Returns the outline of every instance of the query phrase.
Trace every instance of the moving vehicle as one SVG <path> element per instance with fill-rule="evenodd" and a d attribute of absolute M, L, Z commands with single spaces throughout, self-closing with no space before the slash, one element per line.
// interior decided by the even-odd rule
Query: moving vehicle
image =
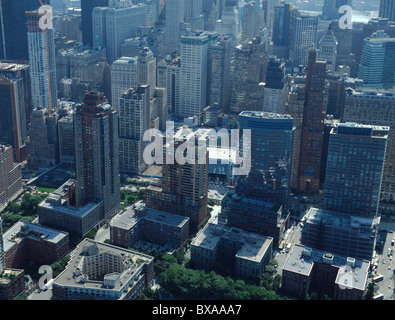
<path fill-rule="evenodd" d="M 375 282 L 379 282 L 383 280 L 384 278 L 384 276 L 383 275 L 379 275 L 373 278 L 374 283 Z"/>

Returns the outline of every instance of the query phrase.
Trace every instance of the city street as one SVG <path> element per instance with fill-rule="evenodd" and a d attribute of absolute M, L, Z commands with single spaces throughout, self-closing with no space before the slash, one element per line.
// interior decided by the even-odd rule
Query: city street
<path fill-rule="evenodd" d="M 375 277 L 379 275 L 383 275 L 383 280 L 377 283 L 375 295 L 381 293 L 384 295 L 384 300 L 394 300 L 394 293 L 393 291 L 395 283 L 393 270 L 395 269 L 395 265 L 392 256 L 394 253 L 394 249 L 395 247 L 391 245 L 391 240 L 395 237 L 395 233 L 389 230 L 386 235 L 384 246 L 382 252 L 377 254 L 377 259 L 375 260 L 377 264 L 377 268 L 373 271 L 372 276 Z M 391 250 L 390 256 L 388 256 L 388 250 Z"/>

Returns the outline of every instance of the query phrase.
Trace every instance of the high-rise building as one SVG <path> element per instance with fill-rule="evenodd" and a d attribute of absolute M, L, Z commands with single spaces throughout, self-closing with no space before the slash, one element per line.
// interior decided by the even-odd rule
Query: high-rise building
<path fill-rule="evenodd" d="M 372 217 L 377 216 L 380 197 L 381 186 L 389 127 L 383 127 L 368 125 L 364 125 L 353 123 L 341 123 L 331 130 L 330 136 L 326 169 L 323 205 L 326 209 L 364 217 Z"/>
<path fill-rule="evenodd" d="M 394 116 L 395 93 L 392 91 L 385 91 L 379 92 L 366 89 L 361 89 L 360 91 L 354 90 L 347 90 L 344 103 L 344 111 L 342 121 L 345 122 L 354 122 L 369 125 L 381 125 L 390 127 L 388 138 L 387 150 L 385 156 L 385 161 L 383 177 L 382 179 L 381 200 L 386 200 L 381 202 L 380 206 L 385 205 L 385 201 L 390 204 L 395 201 L 395 162 L 394 164 L 395 155 Z"/>
<path fill-rule="evenodd" d="M 309 51 L 305 91 L 305 99 L 303 115 L 302 137 L 300 150 L 299 171 L 298 186 L 299 190 L 318 192 L 320 185 L 320 169 L 324 123 L 327 106 L 327 88 L 325 80 L 326 68 L 326 62 L 317 60 L 317 51 L 313 49 Z"/>
<path fill-rule="evenodd" d="M 217 104 L 225 110 L 229 110 L 230 100 L 230 75 L 231 69 L 232 43 L 232 39 L 226 38 L 221 38 L 218 42 L 214 43 L 211 48 L 211 70 L 209 70 L 209 74 L 210 82 L 209 80 L 208 104 L 211 105 Z"/>
<path fill-rule="evenodd" d="M 338 42 L 333 33 L 331 29 L 331 25 L 330 24 L 327 33 L 319 40 L 318 47 L 318 59 L 321 60 L 325 60 L 327 64 L 326 68 L 327 72 L 332 73 L 336 71 L 336 66 L 337 48 Z"/>
<path fill-rule="evenodd" d="M 292 21 L 290 48 L 289 60 L 291 61 L 294 67 L 298 67 L 300 65 L 306 66 L 309 50 L 316 47 L 317 42 L 317 37 L 318 17 L 308 13 L 304 12 L 297 11 Z"/>
<path fill-rule="evenodd" d="M 361 63 L 359 67 L 358 78 L 363 79 L 364 87 L 377 88 L 390 88 L 394 86 L 395 82 L 395 38 L 390 38 L 384 31 L 379 30 L 370 37 L 365 39 L 364 42 Z"/>
<path fill-rule="evenodd" d="M 216 23 L 215 31 L 221 36 L 227 36 L 233 40 L 233 46 L 239 45 L 242 41 L 242 26 L 240 20 L 239 11 L 237 7 L 233 5 L 232 1 L 228 1 L 231 3 L 224 6 L 221 17 Z"/>
<path fill-rule="evenodd" d="M 296 11 L 292 4 L 284 2 L 275 6 L 273 26 L 273 32 L 272 36 L 273 44 L 273 53 L 279 57 L 289 59 L 289 51 L 291 36 L 291 32 L 292 20 Z"/>
<path fill-rule="evenodd" d="M 287 211 L 291 183 L 293 140 L 294 136 L 293 119 L 290 115 L 262 112 L 242 111 L 239 116 L 239 122 L 242 130 L 251 129 L 251 140 L 249 144 L 251 151 L 251 169 L 249 173 L 247 181 L 244 187 L 244 194 L 249 197 L 273 203 L 275 205 L 282 206 L 283 210 Z"/>
<path fill-rule="evenodd" d="M 114 62 L 111 67 L 111 99 L 112 105 L 118 112 L 119 108 L 119 100 L 123 92 L 131 88 L 136 88 L 138 84 L 137 79 L 137 57 L 122 57 Z"/>
<path fill-rule="evenodd" d="M 4 249 L 3 232 L 2 219 L 0 216 L 0 274 L 2 274 L 5 269 L 5 254 Z"/>
<path fill-rule="evenodd" d="M 55 165 L 59 162 L 58 131 L 58 123 L 59 115 L 56 110 L 51 112 L 47 109 L 39 108 L 34 110 L 30 119 L 29 128 L 29 137 L 26 143 L 26 149 L 27 155 L 26 155 L 28 167 L 34 168 L 51 167 Z"/>
<path fill-rule="evenodd" d="M 5 60 L 11 60 L 26 61 L 29 59 L 28 52 L 28 41 L 27 36 L 28 28 L 26 22 L 26 11 L 37 10 L 41 5 L 39 1 L 21 0 L 17 2 L 13 1 L 1 1 L 0 8 L 1 25 L 0 26 L 0 59 Z M 45 2 L 50 6 L 50 2 L 49 0 Z"/>
<path fill-rule="evenodd" d="M 59 161 L 71 168 L 75 168 L 75 146 L 74 127 L 73 114 L 69 114 L 59 119 L 58 124 L 59 146 Z"/>
<path fill-rule="evenodd" d="M 19 164 L 14 163 L 14 158 L 13 151 L 11 146 L 0 145 L 0 213 L 8 204 L 8 203 L 14 200 L 21 194 L 23 190 L 22 183 L 22 177 L 21 168 Z"/>
<path fill-rule="evenodd" d="M 263 26 L 264 22 L 263 21 L 263 13 L 261 9 L 258 1 L 250 1 L 244 5 L 243 9 L 242 26 L 242 41 L 251 40 L 256 36 L 257 36 L 259 28 Z"/>
<path fill-rule="evenodd" d="M 169 52 L 180 49 L 180 39 L 182 34 L 181 29 L 182 31 L 182 25 L 184 21 L 184 6 L 185 0 L 167 0 L 166 3 L 166 12 L 165 31 L 166 51 Z"/>
<path fill-rule="evenodd" d="M 10 78 L 0 75 L 0 111 L 1 115 L 0 124 L 0 144 L 12 146 L 14 153 L 15 160 L 18 162 L 23 162 L 26 158 L 26 153 L 25 146 L 27 135 L 26 110 L 24 103 L 25 101 L 23 83 L 23 78 Z"/>
<path fill-rule="evenodd" d="M 156 85 L 156 59 L 152 52 L 149 48 L 145 48 L 139 52 L 137 62 L 137 83 L 143 85 L 149 85 L 151 89 L 150 92 L 150 99 L 152 99 Z"/>
<path fill-rule="evenodd" d="M 123 93 L 120 98 L 119 107 L 119 144 L 120 148 L 119 152 L 120 162 L 120 170 L 121 172 L 137 174 L 141 173 L 147 168 L 147 164 L 144 162 L 143 153 L 147 142 L 143 141 L 144 132 L 150 128 L 150 93 L 151 87 L 148 85 L 140 85 L 135 89 L 131 88 Z"/>
<path fill-rule="evenodd" d="M 119 153 L 118 126 L 118 116 L 116 110 L 110 106 L 104 94 L 97 92 L 91 92 L 86 94 L 83 105 L 78 105 L 74 115 L 75 140 L 76 148 L 76 206 L 82 206 L 94 200 L 103 201 L 103 212 L 100 220 L 114 215 L 119 211 L 120 201 Z"/>
<path fill-rule="evenodd" d="M 285 65 L 284 61 L 273 56 L 270 56 L 267 67 L 266 78 L 266 84 L 264 90 L 264 98 L 263 111 L 268 112 L 281 114 L 285 113 L 285 105 L 288 94 L 288 87 L 287 83 Z"/>
<path fill-rule="evenodd" d="M 139 27 L 146 26 L 146 7 L 144 3 L 135 4 L 130 0 L 109 0 L 108 7 L 95 8 L 92 14 L 93 44 L 98 45 L 105 46 L 107 51 L 107 61 L 111 64 L 121 56 L 121 47 L 126 39 L 132 38 L 137 36 L 137 31 Z"/>
<path fill-rule="evenodd" d="M 238 116 L 240 112 L 245 110 L 254 111 L 263 111 L 264 83 L 266 78 L 267 62 L 267 49 L 265 43 L 262 38 L 258 36 L 251 41 L 245 42 L 234 49 L 234 56 L 232 61 L 231 78 L 231 97 L 230 112 Z"/>
<path fill-rule="evenodd" d="M 338 20 L 341 15 L 339 12 L 339 8 L 344 5 L 347 5 L 352 6 L 352 0 L 325 0 L 324 3 L 322 14 L 322 18 L 325 20 Z"/>
<path fill-rule="evenodd" d="M 109 3 L 109 0 L 81 0 L 81 22 L 82 38 L 84 45 L 90 46 L 94 46 L 94 38 L 92 26 L 92 14 L 95 7 L 107 7 Z"/>
<path fill-rule="evenodd" d="M 176 141 L 173 146 L 166 144 L 164 152 L 163 178 L 160 185 L 152 185 L 147 188 L 146 197 L 146 204 L 147 208 L 151 208 L 189 217 L 191 231 L 195 232 L 197 227 L 206 219 L 207 215 L 208 179 L 208 151 L 195 145 L 190 146 L 194 149 L 194 163 L 187 162 L 183 165 L 177 161 L 167 161 L 167 157 L 175 154 L 178 147 L 190 139 L 194 139 L 195 133 L 183 139 L 182 132 L 177 136 L 175 136 Z"/>
<path fill-rule="evenodd" d="M 275 7 L 275 6 L 279 4 L 281 2 L 278 0 L 262 0 L 262 7 L 265 13 L 264 19 L 265 17 L 265 23 L 266 27 L 269 31 L 269 35 L 271 36 L 272 34 L 274 21 Z"/>
<path fill-rule="evenodd" d="M 180 94 L 179 109 L 175 110 L 177 116 L 184 118 L 192 116 L 196 116 L 200 117 L 200 114 L 207 105 L 207 89 L 208 67 L 208 53 L 210 42 L 209 36 L 205 33 L 188 34 L 181 37 L 181 58 L 180 81 Z"/>
<path fill-rule="evenodd" d="M 298 181 L 299 164 L 302 133 L 303 115 L 304 104 L 305 98 L 305 85 L 292 83 L 289 90 L 288 97 L 286 102 L 285 113 L 290 115 L 293 119 L 293 126 L 295 127 L 294 136 L 294 141 L 292 163 L 291 186 L 292 191 L 297 189 Z"/>
<path fill-rule="evenodd" d="M 28 29 L 28 34 L 27 32 L 30 71 L 32 104 L 34 108 L 44 108 L 50 110 L 56 109 L 58 105 L 57 79 L 56 74 L 56 58 L 55 53 L 54 30 L 50 28 L 41 29 L 39 20 L 43 18 L 44 14 L 37 11 L 26 12 Z"/>
<path fill-rule="evenodd" d="M 313 248 L 324 250 L 337 254 L 371 260 L 375 246 L 380 218 L 378 210 L 383 170 L 389 127 L 372 125 L 363 125 L 355 123 L 339 123 L 333 128 L 330 134 L 326 170 L 323 205 L 323 209 L 311 208 L 308 212 L 302 232 L 302 243 Z"/>
<path fill-rule="evenodd" d="M 387 18 L 391 21 L 395 21 L 395 1 L 393 0 L 380 0 L 379 15 L 379 17 L 383 18 Z"/>
<path fill-rule="evenodd" d="M 204 29 L 204 24 L 203 5 L 203 1 L 201 0 L 185 0 L 184 5 L 184 19 L 185 23 L 188 23 L 193 31 L 199 31 L 197 30 L 203 31 Z"/>

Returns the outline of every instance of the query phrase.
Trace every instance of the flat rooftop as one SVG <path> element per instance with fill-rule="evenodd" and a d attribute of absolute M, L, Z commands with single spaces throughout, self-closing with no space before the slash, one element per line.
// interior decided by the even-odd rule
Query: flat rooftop
<path fill-rule="evenodd" d="M 154 258 L 148 255 L 125 249 L 113 245 L 97 242 L 90 239 L 84 239 L 75 249 L 71 254 L 71 258 L 65 270 L 55 278 L 54 283 L 56 285 L 70 287 L 76 287 L 90 289 L 110 291 L 120 291 L 124 290 L 125 285 L 132 280 L 136 281 L 138 276 L 144 265 L 151 262 Z M 108 263 L 115 262 L 115 258 L 119 258 L 121 262 L 120 268 L 120 272 L 109 272 L 102 275 L 102 281 L 89 279 L 88 275 L 84 273 L 84 261 L 86 257 L 91 257 L 96 255 L 98 258 L 95 263 L 99 263 L 99 257 L 111 256 L 113 258 L 108 260 Z M 109 286 L 104 283 L 108 280 L 112 281 L 113 285 Z"/>
<path fill-rule="evenodd" d="M 303 246 L 304 245 L 294 244 L 282 268 L 283 272 L 285 270 L 302 275 L 310 276 L 315 264 L 320 263 L 328 263 L 339 270 L 334 282 L 345 287 L 358 289 L 360 290 L 364 290 L 368 275 L 370 264 L 370 262 L 366 260 L 355 259 L 352 257 L 346 257 L 319 250 L 314 249 Z"/>
<path fill-rule="evenodd" d="M 11 247 L 20 242 L 24 239 L 29 238 L 37 241 L 42 240 L 53 243 L 57 243 L 68 236 L 68 233 L 61 231 L 42 226 L 37 224 L 31 223 L 21 220 L 15 224 L 3 234 L 4 251 L 8 251 Z"/>
<path fill-rule="evenodd" d="M 273 238 L 247 232 L 240 229 L 227 227 L 226 226 L 209 223 L 202 231 L 191 243 L 192 246 L 205 248 L 210 250 L 214 250 L 222 238 L 230 239 L 238 242 L 242 242 L 243 244 L 239 251 L 237 252 L 236 257 L 259 263 L 263 258 L 273 242 Z"/>
<path fill-rule="evenodd" d="M 123 229 L 129 229 L 133 227 L 141 220 L 146 220 L 151 221 L 162 224 L 177 227 L 182 227 L 188 222 L 189 218 L 182 216 L 146 207 L 140 203 L 128 207 L 126 211 L 115 216 L 110 222 L 111 226 Z M 145 212 L 142 214 L 136 213 L 136 210 L 142 210 Z"/>

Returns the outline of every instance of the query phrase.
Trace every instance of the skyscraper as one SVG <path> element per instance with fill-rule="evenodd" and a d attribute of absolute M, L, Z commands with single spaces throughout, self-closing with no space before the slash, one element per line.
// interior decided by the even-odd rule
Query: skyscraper
<path fill-rule="evenodd" d="M 181 37 L 181 59 L 180 82 L 180 99 L 179 108 L 176 112 L 176 115 L 184 118 L 194 116 L 200 116 L 201 111 L 206 107 L 207 103 L 208 52 L 210 39 L 208 35 L 204 33 L 197 33 L 195 34 L 186 35 Z"/>
<path fill-rule="evenodd" d="M 243 9 L 242 26 L 242 40 L 244 41 L 248 40 L 252 40 L 258 33 L 259 28 L 263 26 L 264 22 L 263 21 L 263 13 L 261 9 L 258 1 L 250 1 L 244 5 Z"/>
<path fill-rule="evenodd" d="M 336 70 L 336 66 L 337 48 L 338 42 L 333 33 L 331 29 L 331 25 L 330 24 L 327 33 L 319 40 L 318 47 L 318 59 L 321 60 L 325 60 L 327 64 L 326 68 L 327 72 L 335 72 Z"/>
<path fill-rule="evenodd" d="M 0 122 L 0 144 L 7 145 L 11 145 L 13 149 L 16 162 L 23 162 L 26 158 L 26 153 L 25 146 L 27 135 L 27 130 L 25 102 L 23 82 L 23 78 L 18 78 L 8 77 L 0 75 L 0 115 L 1 113 Z"/>
<path fill-rule="evenodd" d="M 55 165 L 59 162 L 58 131 L 58 123 L 59 115 L 56 110 L 52 112 L 46 109 L 39 108 L 33 110 L 30 120 L 29 127 L 29 137 L 26 143 L 27 163 L 28 167 L 34 168 L 51 167 Z"/>
<path fill-rule="evenodd" d="M 167 161 L 166 154 L 173 155 L 179 146 L 194 137 L 195 133 L 185 139 L 181 136 L 175 136 L 176 141 L 173 146 L 167 143 L 164 149 L 164 163 L 162 172 L 163 178 L 159 185 L 152 185 L 147 188 L 146 197 L 146 205 L 147 207 L 189 217 L 191 231 L 196 232 L 198 226 L 206 219 L 207 215 L 208 179 L 208 151 L 195 145 L 191 146 L 194 150 L 194 163 L 189 163 L 181 164 L 176 161 L 174 162 Z M 198 163 L 198 159 L 206 159 L 202 163 Z"/>
<path fill-rule="evenodd" d="M 340 15 L 339 10 L 340 6 L 347 5 L 352 6 L 352 0 L 325 0 L 323 8 L 322 17 L 325 20 L 338 20 Z"/>
<path fill-rule="evenodd" d="M 289 59 L 292 63 L 294 67 L 298 67 L 300 65 L 306 66 L 308 54 L 310 49 L 316 48 L 316 42 L 318 22 L 318 17 L 307 13 L 302 13 L 299 11 L 297 11 L 294 18 L 292 22 Z"/>
<path fill-rule="evenodd" d="M 234 56 L 232 61 L 231 78 L 231 97 L 230 112 L 238 117 L 239 113 L 245 110 L 254 111 L 263 111 L 263 101 L 264 83 L 266 78 L 267 62 L 267 49 L 262 37 L 258 36 L 251 41 L 245 42 L 234 49 Z"/>
<path fill-rule="evenodd" d="M 74 120 L 76 151 L 76 205 L 80 207 L 94 200 L 103 202 L 103 212 L 101 213 L 100 220 L 114 215 L 119 211 L 120 201 L 119 153 L 118 124 L 118 116 L 116 111 L 108 103 L 107 99 L 102 93 L 96 92 L 91 92 L 86 94 L 85 99 L 83 104 L 78 106 L 74 114 Z"/>
<path fill-rule="evenodd" d="M 285 70 L 285 65 L 284 61 L 273 56 L 269 57 L 266 75 L 266 84 L 264 90 L 264 96 L 263 111 L 282 114 L 285 113 L 285 105 L 288 93 L 288 89 Z"/>
<path fill-rule="evenodd" d="M 29 62 L 30 68 L 32 104 L 34 108 L 44 108 L 52 111 L 58 107 L 58 95 L 57 88 L 56 65 L 55 46 L 54 37 L 54 30 L 50 28 L 41 29 L 39 20 L 45 15 L 37 11 L 26 12 L 28 29 L 27 37 L 28 41 Z"/>
<path fill-rule="evenodd" d="M 81 23 L 82 37 L 84 45 L 90 46 L 94 46 L 94 39 L 92 27 L 92 15 L 94 7 L 107 7 L 109 3 L 109 0 L 81 0 Z"/>
<path fill-rule="evenodd" d="M 120 148 L 119 152 L 120 162 L 120 171 L 127 173 L 140 174 L 147 168 L 147 164 L 143 161 L 143 152 L 147 143 L 143 141 L 144 132 L 150 128 L 150 93 L 151 87 L 148 85 L 139 85 L 136 89 L 130 88 L 121 95 L 119 106 L 119 144 Z"/>
<path fill-rule="evenodd" d="M 18 1 L 1 1 L 0 8 L 1 23 L 0 28 L 0 59 L 5 60 L 13 60 L 26 61 L 29 59 L 28 52 L 28 43 L 27 34 L 28 30 L 26 22 L 26 11 L 30 11 L 37 10 L 41 5 L 39 1 L 25 0 L 20 0 Z M 51 1 L 46 1 L 49 6 Z"/>
<path fill-rule="evenodd" d="M 354 123 L 343 123 L 338 125 L 330 132 L 330 138 L 326 170 L 323 205 L 326 209 L 364 217 L 375 217 L 378 212 L 383 171 L 389 127 L 384 127 L 368 125 L 362 125 Z"/>
<path fill-rule="evenodd" d="M 313 49 L 309 51 L 305 92 L 305 98 L 303 116 L 302 137 L 301 142 L 299 166 L 299 173 L 298 186 L 299 190 L 318 192 L 320 185 L 319 181 L 323 133 L 327 104 L 327 91 L 325 79 L 326 67 L 326 62 L 317 60 L 317 51 Z"/>
<path fill-rule="evenodd" d="M 195 31 L 199 30 L 202 31 L 204 30 L 204 21 L 203 8 L 203 4 L 202 0 L 185 0 L 184 5 L 184 19 L 185 23 L 189 23 L 192 30 Z"/>
<path fill-rule="evenodd" d="M 166 52 L 170 52 L 176 49 L 179 50 L 180 48 L 180 38 L 182 34 L 181 31 L 181 26 L 184 21 L 184 6 L 185 0 L 167 0 L 166 3 L 166 13 L 165 30 L 165 34 L 166 48 L 167 46 Z"/>
<path fill-rule="evenodd" d="M 395 201 L 395 172 L 394 168 L 395 150 L 395 125 L 394 120 L 395 111 L 394 107 L 395 101 L 395 93 L 392 91 L 386 91 L 378 92 L 374 90 L 365 89 L 357 90 L 347 90 L 344 103 L 344 110 L 342 122 L 354 122 L 369 125 L 380 125 L 389 126 L 390 130 L 388 136 L 387 150 L 385 156 L 385 160 L 384 171 L 382 180 L 381 197 L 382 201 L 380 205 L 386 206 L 386 202 L 389 205 Z"/>
<path fill-rule="evenodd" d="M 282 207 L 285 212 L 287 209 L 291 183 L 293 140 L 294 136 L 293 121 L 292 117 L 288 115 L 264 112 L 242 111 L 239 116 L 239 122 L 242 130 L 251 129 L 251 140 L 250 144 L 251 152 L 251 169 L 244 190 L 244 194 L 249 197 L 269 202 Z"/>
<path fill-rule="evenodd" d="M 124 43 L 125 40 L 137 36 L 137 29 L 142 26 L 146 26 L 146 5 L 141 3 L 135 4 L 130 0 L 110 0 L 105 16 L 106 23 L 105 36 L 106 40 L 107 60 L 111 64 L 121 56 L 121 47 Z M 99 33 L 94 30 L 95 35 Z"/>
<path fill-rule="evenodd" d="M 136 88 L 138 84 L 137 79 L 137 57 L 122 57 L 114 62 L 111 67 L 111 99 L 112 105 L 118 112 L 119 108 L 119 100 L 123 92 L 131 88 Z"/>
<path fill-rule="evenodd" d="M 383 18 L 387 18 L 391 21 L 395 21 L 395 1 L 393 0 L 380 0 L 379 15 L 379 17 Z"/>
<path fill-rule="evenodd" d="M 22 174 L 20 164 L 14 163 L 14 159 L 12 147 L 8 146 L 0 145 L 0 212 L 12 201 L 16 199 L 23 191 L 22 182 Z"/>
<path fill-rule="evenodd" d="M 395 38 L 390 38 L 384 31 L 379 30 L 370 37 L 366 38 L 364 41 L 361 63 L 359 67 L 358 78 L 362 79 L 364 83 L 364 87 L 377 88 L 391 88 L 395 83 Z"/>

